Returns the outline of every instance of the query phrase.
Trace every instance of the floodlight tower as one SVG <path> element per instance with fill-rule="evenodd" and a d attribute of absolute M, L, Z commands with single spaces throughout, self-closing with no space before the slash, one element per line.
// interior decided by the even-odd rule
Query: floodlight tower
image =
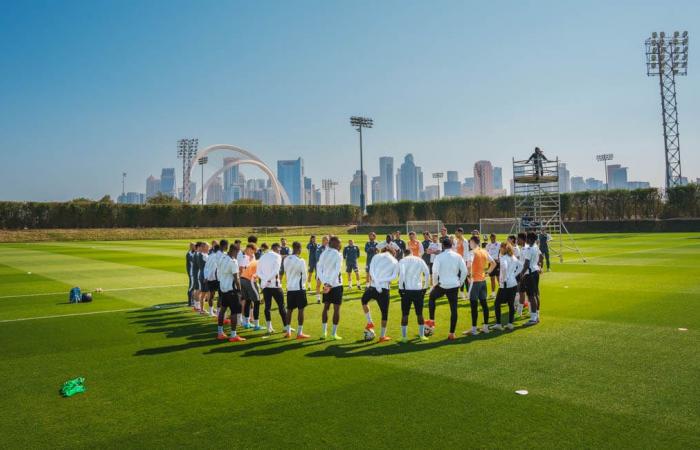
<path fill-rule="evenodd" d="M 126 172 L 122 172 L 122 196 L 125 196 L 125 181 L 127 174 Z"/>
<path fill-rule="evenodd" d="M 356 128 L 359 133 L 360 153 L 360 170 L 361 174 L 360 178 L 361 182 L 360 199 L 360 206 L 362 214 L 366 213 L 365 212 L 365 200 L 364 181 L 363 158 L 362 135 L 362 128 L 373 128 L 373 119 L 365 117 L 355 116 L 351 116 L 350 121 L 351 125 Z"/>
<path fill-rule="evenodd" d="M 665 32 L 653 32 L 645 42 L 647 76 L 659 76 L 663 129 L 665 149 L 666 167 L 665 183 L 667 189 L 681 184 L 681 168 L 675 76 L 687 76 L 688 52 L 688 32 L 675 31 L 672 38 L 666 36 Z"/>
<path fill-rule="evenodd" d="M 603 161 L 605 166 L 605 174 L 606 186 L 606 190 L 609 190 L 608 169 L 607 171 L 607 161 L 613 160 L 613 156 L 612 152 L 607 154 L 600 154 L 596 155 L 596 160 L 599 162 Z"/>
<path fill-rule="evenodd" d="M 432 178 L 437 180 L 437 198 L 439 201 L 440 197 L 440 180 L 444 177 L 444 173 L 442 172 L 437 172 L 432 174 Z"/>
<path fill-rule="evenodd" d="M 202 207 L 204 204 L 204 198 L 205 194 L 204 189 L 204 167 L 208 162 L 208 157 L 205 156 L 198 159 L 198 164 L 200 165 L 201 169 L 201 181 L 202 185 L 201 190 L 202 188 L 201 197 L 201 201 Z"/>
<path fill-rule="evenodd" d="M 198 146 L 198 139 L 181 139 L 177 141 L 177 156 L 183 160 L 183 202 L 190 202 L 191 198 L 190 185 L 190 175 L 193 159 L 197 152 Z"/>
<path fill-rule="evenodd" d="M 330 205 L 330 192 L 333 186 L 333 180 L 329 179 L 322 179 L 322 188 L 324 192 L 325 205 Z"/>

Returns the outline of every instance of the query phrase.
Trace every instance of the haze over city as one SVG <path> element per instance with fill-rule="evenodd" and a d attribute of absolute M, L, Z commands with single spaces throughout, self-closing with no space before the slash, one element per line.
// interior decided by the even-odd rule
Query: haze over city
<path fill-rule="evenodd" d="M 185 137 L 198 137 L 201 148 L 213 144 L 233 144 L 251 151 L 276 170 L 278 160 L 304 159 L 304 174 L 320 187 L 323 178 L 338 180 L 337 203 L 350 202 L 350 182 L 359 165 L 358 136 L 349 123 L 350 115 L 372 116 L 376 125 L 363 133 L 367 180 L 379 175 L 379 157 L 393 156 L 395 171 L 410 152 L 424 173 L 424 185 L 432 184 L 431 172 L 458 171 L 460 181 L 474 176 L 474 162 L 484 159 L 503 169 L 503 188 L 508 189 L 512 157 L 527 159 L 535 145 L 566 163 L 571 175 L 604 179 L 603 166 L 594 159 L 597 153 L 615 153 L 615 163 L 628 168 L 628 179 L 664 186 L 664 159 L 658 79 L 647 77 L 643 43 L 652 31 L 686 31 L 697 37 L 698 2 L 586 2 L 574 5 L 557 2 L 504 2 L 494 5 L 472 2 L 296 2 L 74 2 L 9 3 L 0 17 L 0 44 L 7 69 L 0 72 L 0 143 L 6 163 L 0 166 L 0 200 L 67 200 L 78 197 L 118 196 L 122 190 L 122 172 L 127 172 L 126 191 L 145 192 L 148 175 L 160 176 L 163 167 L 175 167 L 177 185 L 181 183 L 181 162 L 176 159 L 176 140 Z M 682 174 L 693 182 L 700 174 L 700 83 L 692 60 L 686 76 L 677 79 Z M 255 169 L 245 168 L 246 176 L 259 177 Z"/>

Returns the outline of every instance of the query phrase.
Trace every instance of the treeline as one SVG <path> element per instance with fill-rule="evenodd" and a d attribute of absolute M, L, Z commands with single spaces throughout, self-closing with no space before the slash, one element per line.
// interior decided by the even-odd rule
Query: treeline
<path fill-rule="evenodd" d="M 44 202 L 0 202 L 0 228 L 6 229 L 71 228 L 128 228 L 151 227 L 215 227 L 321 225 L 341 225 L 355 223 L 360 219 L 359 208 L 349 205 L 327 206 L 280 206 L 249 204 L 211 205 L 167 204 L 148 204 L 144 205 L 116 204 L 107 201 L 95 202 L 82 200 L 62 203 Z"/>
<path fill-rule="evenodd" d="M 659 189 L 654 188 L 631 190 L 592 191 L 561 194 L 561 211 L 563 219 L 567 221 L 618 220 L 700 217 L 700 186 L 695 184 L 671 188 L 668 192 L 668 197 L 665 201 Z M 510 196 L 496 198 L 486 197 L 453 198 L 424 202 L 415 202 L 405 201 L 390 203 L 381 203 L 369 205 L 366 221 L 371 224 L 398 224 L 413 220 L 422 220 L 439 219 L 446 223 L 478 223 L 481 218 L 503 218 L 514 217 L 515 198 Z"/>

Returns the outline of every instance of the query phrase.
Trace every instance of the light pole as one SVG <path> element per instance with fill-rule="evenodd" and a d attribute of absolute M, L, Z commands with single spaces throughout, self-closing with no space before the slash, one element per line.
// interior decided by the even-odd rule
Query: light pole
<path fill-rule="evenodd" d="M 596 160 L 600 162 L 600 161 L 604 162 L 605 172 L 606 187 L 606 191 L 609 190 L 609 184 L 607 166 L 607 161 L 613 160 L 613 156 L 612 152 L 607 154 L 600 154 L 596 155 Z"/>
<path fill-rule="evenodd" d="M 204 167 L 208 162 L 208 157 L 205 156 L 198 159 L 198 164 L 200 165 L 201 169 L 201 187 L 202 191 L 201 204 L 203 207 L 204 203 L 204 194 L 205 196 L 204 187 Z"/>
<path fill-rule="evenodd" d="M 442 172 L 437 172 L 432 174 L 432 178 L 437 180 L 437 198 L 439 201 L 440 197 L 440 180 L 444 177 L 444 173 Z"/>
<path fill-rule="evenodd" d="M 360 202 L 360 206 L 363 216 L 365 212 L 365 200 L 364 181 L 363 158 L 362 132 L 362 128 L 373 128 L 373 119 L 365 117 L 355 116 L 351 116 L 350 121 L 351 125 L 356 128 L 359 133 L 360 153 L 360 169 L 361 175 L 360 179 L 361 183 Z"/>
<path fill-rule="evenodd" d="M 128 173 L 124 172 L 122 174 L 122 196 L 125 197 L 125 179 Z"/>
<path fill-rule="evenodd" d="M 182 201 L 188 204 L 191 200 L 190 183 L 190 174 L 192 166 L 192 161 L 196 154 L 198 149 L 198 139 L 194 138 L 195 139 L 181 139 L 177 141 L 177 156 L 183 160 L 183 176 L 182 180 L 183 186 Z"/>
<path fill-rule="evenodd" d="M 679 135 L 677 103 L 676 98 L 675 76 L 687 76 L 688 54 L 688 32 L 675 31 L 672 38 L 666 36 L 665 32 L 653 32 L 645 42 L 647 72 L 647 76 L 658 76 L 660 89 L 662 114 L 662 120 L 665 150 L 665 181 L 667 190 L 672 187 L 681 185 L 681 169 Z"/>

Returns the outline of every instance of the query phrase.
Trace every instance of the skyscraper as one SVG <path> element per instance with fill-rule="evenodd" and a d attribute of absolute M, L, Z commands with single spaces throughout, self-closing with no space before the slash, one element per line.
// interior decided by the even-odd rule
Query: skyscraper
<path fill-rule="evenodd" d="M 502 174 L 502 168 L 500 167 L 493 167 L 493 186 L 494 190 L 499 190 L 503 189 Z"/>
<path fill-rule="evenodd" d="M 446 197 L 457 197 L 461 196 L 461 185 L 457 171 L 447 171 L 447 180 L 444 184 L 443 195 Z"/>
<path fill-rule="evenodd" d="M 306 205 L 314 205 L 314 197 L 313 193 L 314 189 L 314 186 L 312 182 L 312 179 L 308 177 L 304 177 L 304 199 Z"/>
<path fill-rule="evenodd" d="M 223 194 L 223 186 L 221 177 L 216 177 L 211 184 L 207 187 L 206 200 L 207 204 L 218 204 L 223 203 L 224 199 Z"/>
<path fill-rule="evenodd" d="M 570 172 L 567 168 L 565 163 L 559 163 L 559 191 L 562 193 L 567 193 L 571 191 L 571 187 Z"/>
<path fill-rule="evenodd" d="M 609 189 L 627 189 L 627 168 L 622 166 L 618 164 L 607 165 L 608 173 L 608 177 Z"/>
<path fill-rule="evenodd" d="M 462 185 L 461 195 L 464 196 L 473 196 L 475 192 L 474 185 L 475 185 L 475 181 L 473 177 L 466 177 L 463 184 Z"/>
<path fill-rule="evenodd" d="M 477 196 L 493 196 L 493 168 L 490 161 L 481 160 L 476 162 L 474 166 L 474 190 Z"/>
<path fill-rule="evenodd" d="M 302 157 L 295 160 L 279 160 L 277 163 L 277 177 L 280 182 L 287 192 L 291 203 L 297 205 L 304 204 L 304 167 Z"/>
<path fill-rule="evenodd" d="M 161 179 L 156 178 L 151 174 L 146 181 L 146 200 L 154 196 L 160 192 L 161 184 Z"/>
<path fill-rule="evenodd" d="M 576 177 L 571 177 L 570 181 L 571 183 L 571 192 L 582 192 L 586 190 L 586 184 L 583 178 L 583 177 L 578 176 Z"/>
<path fill-rule="evenodd" d="M 400 169 L 400 174 L 399 178 L 400 186 L 400 200 L 404 200 L 417 201 L 419 197 L 419 175 L 422 180 L 422 172 L 415 166 L 413 155 L 409 153 L 405 157 Z"/>
<path fill-rule="evenodd" d="M 394 161 L 393 157 L 380 157 L 379 161 L 380 169 L 380 195 L 377 200 L 379 202 L 389 202 L 394 201 Z"/>
<path fill-rule="evenodd" d="M 381 181 L 381 176 L 377 176 L 372 178 L 371 183 L 371 200 L 372 204 L 382 202 Z"/>
<path fill-rule="evenodd" d="M 362 184 L 361 182 L 362 178 L 361 171 L 357 170 L 353 176 L 353 178 L 350 184 L 350 192 L 351 204 L 356 206 L 360 206 L 361 191 Z M 365 197 L 366 199 L 367 182 L 366 177 L 367 179 L 366 173 L 364 176 L 364 183 Z"/>
<path fill-rule="evenodd" d="M 160 192 L 166 195 L 174 197 L 176 196 L 176 191 L 175 168 L 163 168 L 161 173 L 160 186 Z"/>

